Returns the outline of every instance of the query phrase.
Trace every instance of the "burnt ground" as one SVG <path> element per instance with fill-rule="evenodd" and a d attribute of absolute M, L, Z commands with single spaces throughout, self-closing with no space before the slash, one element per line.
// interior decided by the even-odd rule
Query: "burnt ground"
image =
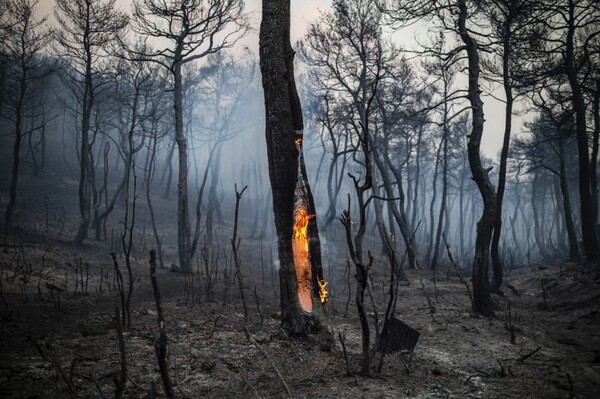
<path fill-rule="evenodd" d="M 430 276 L 407 272 L 411 284 L 400 286 L 397 316 L 422 334 L 413 354 L 399 353 L 387 356 L 381 373 L 372 377 L 348 376 L 339 341 L 333 351 L 322 351 L 312 343 L 286 339 L 279 331 L 277 282 L 269 260 L 258 251 L 261 242 L 244 238 L 241 246 L 253 344 L 243 334 L 243 313 L 233 275 L 229 249 L 223 244 L 218 260 L 215 254 L 213 286 L 209 293 L 203 263 L 194 278 L 164 269 L 158 271 L 169 341 L 170 369 L 177 397 L 236 398 L 288 397 L 277 372 L 281 374 L 295 398 L 597 398 L 600 390 L 600 275 L 598 265 L 582 264 L 535 265 L 510 272 L 503 296 L 493 296 L 497 309 L 494 318 L 473 317 L 465 288 L 455 275 L 440 272 L 435 288 Z M 17 234 L 1 237 L 2 296 L 0 306 L 0 398 L 113 398 L 120 366 L 114 310 L 119 301 L 108 242 L 91 242 L 83 247 L 72 247 L 64 237 L 27 223 Z M 149 280 L 147 248 L 134 254 L 135 289 L 131 305 L 132 325 L 124 331 L 128 376 L 125 398 L 164 397 L 153 344 L 158 334 L 157 316 Z M 340 260 L 331 262 L 328 271 L 333 271 L 332 298 L 326 308 L 335 332 L 345 333 L 351 367 L 358 369 L 360 360 L 360 329 L 353 298 L 344 317 L 347 293 L 344 256 L 329 256 Z M 375 265 L 374 293 L 381 309 L 384 305 L 387 280 L 384 262 Z M 122 254 L 117 259 L 124 270 Z"/>
<path fill-rule="evenodd" d="M 230 248 L 231 222 L 218 226 L 218 240 L 206 253 L 213 284 L 209 291 L 205 265 L 201 258 L 193 278 L 164 268 L 158 271 L 169 343 L 170 373 L 178 398 L 268 398 L 287 397 L 279 372 L 295 398 L 598 398 L 600 387 L 600 270 L 597 264 L 536 264 L 509 271 L 503 296 L 492 296 L 497 308 L 494 318 L 473 317 L 466 289 L 446 265 L 440 266 L 435 287 L 431 274 L 407 272 L 410 285 L 401 285 L 396 316 L 421 332 L 414 354 L 398 353 L 386 356 L 382 372 L 372 377 L 348 376 L 340 344 L 326 353 L 312 343 L 286 339 L 279 331 L 277 278 L 272 259 L 273 242 L 251 238 L 256 210 L 251 207 L 252 188 L 242 202 L 239 238 L 253 344 L 243 334 L 243 312 L 234 278 Z M 0 235 L 0 398 L 113 398 L 120 366 L 114 310 L 119 303 L 111 252 L 120 253 L 121 215 L 115 210 L 104 241 L 89 240 L 82 248 L 69 245 L 77 226 L 77 179 L 57 161 L 48 167 L 43 178 L 22 175 L 15 221 L 19 227 L 9 235 Z M 128 377 L 124 398 L 164 397 L 153 345 L 158 333 L 157 316 L 149 278 L 148 251 L 153 242 L 144 201 L 139 200 L 132 261 L 135 279 L 131 308 L 132 324 L 124 333 Z M 345 314 L 348 292 L 347 250 L 340 231 L 323 240 L 325 275 L 332 296 L 326 308 L 335 332 L 345 334 L 351 367 L 356 370 L 360 362 L 360 330 L 353 297 Z M 167 265 L 176 262 L 175 200 L 162 198 L 163 187 L 154 197 Z M 381 310 L 387 302 L 388 265 L 380 256 L 374 264 L 374 296 Z M 0 169 L 0 185 L 6 187 L 8 168 Z M 369 236 L 365 248 L 377 249 L 377 240 Z M 233 214 L 233 204 L 222 204 L 223 214 Z M 0 191 L 0 209 L 4 209 L 8 196 Z M 124 273 L 123 254 L 116 259 Z M 350 274 L 353 295 L 355 282 Z"/>

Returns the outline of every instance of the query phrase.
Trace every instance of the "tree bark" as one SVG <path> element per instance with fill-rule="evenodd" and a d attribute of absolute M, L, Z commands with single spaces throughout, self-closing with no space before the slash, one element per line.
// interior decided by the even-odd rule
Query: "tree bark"
<path fill-rule="evenodd" d="M 89 20 L 88 20 L 83 39 L 85 51 L 85 82 L 83 98 L 81 134 L 80 161 L 79 198 L 79 204 L 81 221 L 73 243 L 80 246 L 87 237 L 90 221 L 91 199 L 91 181 L 90 183 L 92 165 L 91 160 L 91 146 L 89 137 L 92 109 L 94 105 L 94 90 L 92 72 L 92 52 L 89 39 L 90 33 Z"/>
<path fill-rule="evenodd" d="M 483 213 L 477 224 L 477 231 L 475 243 L 475 253 L 473 263 L 473 283 L 474 305 L 475 311 L 484 315 L 493 314 L 493 308 L 490 297 L 488 274 L 490 244 L 496 218 L 496 190 L 489 178 L 489 169 L 484 168 L 481 161 L 480 148 L 484 125 L 484 120 L 483 102 L 481 98 L 479 84 L 480 65 L 478 43 L 470 34 L 466 26 L 468 14 L 466 0 L 458 0 L 459 11 L 458 18 L 458 27 L 460 36 L 466 47 L 468 62 L 468 99 L 471 105 L 472 113 L 472 128 L 468 143 L 468 158 L 473 179 L 477 185 L 483 201 Z"/>
<path fill-rule="evenodd" d="M 450 132 L 448 128 L 448 118 L 449 110 L 447 100 L 444 103 L 443 130 L 443 145 L 441 146 L 443 154 L 442 173 L 442 189 L 440 209 L 438 219 L 438 223 L 436 232 L 435 243 L 433 249 L 433 255 L 431 260 L 430 269 L 435 272 L 438 259 L 442 232 L 442 226 L 446 209 L 448 186 L 448 141 Z M 444 98 L 448 98 L 448 85 L 445 78 L 444 81 Z"/>
<path fill-rule="evenodd" d="M 575 40 L 575 5 L 573 0 L 568 0 L 568 27 L 566 39 L 565 65 L 572 96 L 573 108 L 575 112 L 576 120 L 576 134 L 578 150 L 579 178 L 579 190 L 582 234 L 583 244 L 586 256 L 590 260 L 595 260 L 599 257 L 598 245 L 592 200 L 592 196 L 590 190 L 590 164 L 588 139 L 586 131 L 586 106 L 580 83 L 578 79 L 578 72 L 575 63 L 575 56 L 574 52 Z"/>
<path fill-rule="evenodd" d="M 500 157 L 500 165 L 498 181 L 497 198 L 497 211 L 491 247 L 491 256 L 493 271 L 493 277 L 490 290 L 498 292 L 503 282 L 503 273 L 502 260 L 500 256 L 499 244 L 502 230 L 502 212 L 503 200 L 506 183 L 507 163 L 510 141 L 512 120 L 513 98 L 510 70 L 511 42 L 511 23 L 513 15 L 511 9 L 504 24 L 502 67 L 503 86 L 506 100 L 505 111 L 505 122 L 503 142 Z"/>
<path fill-rule="evenodd" d="M 27 85 L 27 67 L 24 58 L 25 54 L 23 54 L 21 60 L 21 75 L 19 81 L 19 90 L 16 104 L 15 127 L 15 142 L 13 148 L 13 156 L 11 180 L 9 191 L 9 202 L 6 209 L 5 216 L 5 227 L 9 230 L 12 226 L 12 217 L 16 201 L 18 179 L 20 160 L 20 151 L 23 134 L 22 129 L 22 114 Z"/>
<path fill-rule="evenodd" d="M 559 137 L 559 175 L 563 206 L 564 212 L 565 222 L 569 244 L 569 256 L 571 261 L 579 261 L 579 254 L 577 238 L 573 221 L 572 211 L 567 178 L 566 171 L 566 166 L 564 150 L 564 142 L 562 137 Z"/>
<path fill-rule="evenodd" d="M 295 87 L 293 63 L 294 53 L 290 45 L 290 0 L 263 0 L 263 12 L 260 30 L 260 65 L 264 92 L 266 123 L 266 140 L 273 205 L 273 211 L 276 230 L 279 261 L 281 321 L 282 328 L 291 336 L 305 336 L 316 327 L 317 332 L 323 331 L 319 320 L 314 313 L 304 312 L 300 305 L 297 289 L 297 281 L 292 243 L 294 216 L 295 191 L 298 180 L 299 152 L 295 143 L 296 136 L 302 134 L 303 124 L 299 98 Z M 315 252 L 320 249 L 313 241 L 319 237 L 313 237 L 315 225 L 309 228 L 309 250 L 312 262 L 320 262 Z M 314 207 L 309 196 L 309 207 Z M 318 310 L 318 306 L 314 306 L 314 310 Z"/>
<path fill-rule="evenodd" d="M 187 138 L 185 137 L 183 119 L 183 99 L 182 66 L 180 58 L 181 48 L 178 48 L 173 68 L 174 84 L 174 101 L 175 121 L 176 141 L 178 149 L 179 166 L 178 175 L 178 250 L 180 266 L 182 270 L 187 272 L 191 270 L 190 259 L 190 230 L 189 217 L 188 194 L 188 167 Z"/>
<path fill-rule="evenodd" d="M 598 187 L 598 177 L 597 170 L 600 135 L 600 78 L 598 78 L 595 83 L 595 89 L 593 93 L 593 117 L 594 125 L 592 145 L 592 149 L 590 167 L 591 191 L 593 215 L 593 222 L 597 231 L 598 219 L 598 202 L 599 198 Z"/>

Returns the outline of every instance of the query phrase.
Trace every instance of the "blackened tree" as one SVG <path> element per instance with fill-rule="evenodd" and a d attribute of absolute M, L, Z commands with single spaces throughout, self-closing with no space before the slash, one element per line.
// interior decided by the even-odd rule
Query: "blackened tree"
<path fill-rule="evenodd" d="M 37 1 L 29 0 L 13 0 L 8 3 L 7 16 L 7 33 L 4 39 L 4 47 L 7 55 L 14 64 L 10 76 L 15 80 L 11 82 L 11 97 L 15 100 L 10 102 L 12 113 L 14 117 L 14 138 L 12 168 L 9 192 L 9 201 L 5 214 L 5 228 L 10 229 L 12 225 L 12 217 L 16 202 L 22 139 L 33 131 L 24 129 L 26 116 L 24 114 L 27 96 L 31 96 L 32 84 L 43 76 L 47 69 L 47 64 L 41 52 L 50 40 L 45 24 L 46 18 L 39 19 L 35 17 L 35 12 Z"/>
<path fill-rule="evenodd" d="M 185 134 L 183 102 L 184 80 L 183 66 L 231 46 L 247 31 L 246 19 L 243 13 L 244 5 L 242 0 L 177 0 L 173 1 L 153 0 L 138 0 L 134 3 L 132 27 L 135 32 L 149 38 L 158 38 L 157 49 L 146 51 L 133 55 L 138 59 L 156 62 L 165 67 L 171 74 L 173 85 L 173 105 L 175 113 L 175 134 L 179 157 L 178 184 L 178 246 L 180 267 L 186 271 L 190 270 L 192 257 L 189 212 L 188 183 L 188 139 Z"/>
<path fill-rule="evenodd" d="M 305 170 L 299 177 L 300 156 L 298 143 L 302 140 L 304 126 L 301 106 L 295 82 L 293 61 L 294 52 L 290 44 L 290 0 L 263 0 L 262 19 L 260 29 L 260 66 L 265 99 L 266 137 L 267 150 L 279 260 L 281 323 L 283 329 L 293 336 L 306 336 L 312 331 L 323 332 L 324 342 L 331 342 L 332 337 L 319 312 L 309 313 L 303 310 L 298 294 L 298 283 L 295 269 L 293 243 L 295 194 L 299 178 L 305 177 Z M 310 259 L 313 264 L 313 269 L 320 266 L 320 245 L 315 216 L 308 225 Z M 305 186 L 309 208 L 315 209 L 309 186 Z M 318 311 L 320 305 L 313 308 Z"/>
<path fill-rule="evenodd" d="M 91 202 L 93 165 L 91 157 L 92 147 L 90 136 L 93 110 L 98 89 L 106 82 L 99 77 L 102 64 L 106 62 L 105 57 L 109 46 L 116 42 L 117 38 L 124 30 L 128 22 L 127 16 L 115 9 L 115 0 L 57 0 L 56 4 L 55 13 L 60 29 L 54 29 L 54 35 L 57 45 L 57 52 L 63 55 L 73 72 L 71 76 L 81 94 L 79 98 L 81 110 L 80 139 L 79 192 L 79 206 L 81 221 L 73 243 L 80 245 L 87 236 L 91 218 Z"/>

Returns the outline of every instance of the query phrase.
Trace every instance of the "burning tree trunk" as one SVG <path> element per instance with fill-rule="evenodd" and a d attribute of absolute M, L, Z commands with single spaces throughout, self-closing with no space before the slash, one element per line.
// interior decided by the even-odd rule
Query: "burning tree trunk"
<path fill-rule="evenodd" d="M 323 332 L 326 342 L 333 343 L 333 337 L 328 328 L 322 324 L 318 303 L 325 300 L 325 283 L 322 278 L 319 237 L 316 218 L 314 214 L 314 201 L 307 181 L 302 155 L 302 141 L 303 123 L 301 107 L 294 80 L 293 60 L 294 53 L 289 43 L 290 25 L 290 0 L 263 0 L 263 14 L 260 31 L 260 64 L 265 99 L 267 148 L 271 186 L 273 195 L 273 209 L 278 241 L 278 250 L 280 266 L 281 326 L 292 335 L 306 336 L 310 331 Z"/>

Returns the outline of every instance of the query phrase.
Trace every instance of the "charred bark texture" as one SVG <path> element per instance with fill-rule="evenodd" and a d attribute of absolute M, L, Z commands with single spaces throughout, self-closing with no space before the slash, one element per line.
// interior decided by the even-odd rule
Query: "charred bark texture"
<path fill-rule="evenodd" d="M 263 13 L 260 30 L 260 64 L 264 93 L 266 120 L 266 139 L 270 181 L 273 197 L 273 212 L 278 241 L 278 251 L 280 266 L 280 299 L 282 328 L 293 336 L 305 336 L 311 332 L 321 332 L 325 330 L 319 318 L 302 310 L 297 296 L 297 283 L 292 244 L 294 220 L 294 193 L 298 181 L 299 153 L 295 143 L 296 135 L 301 134 L 303 127 L 301 107 L 295 84 L 293 64 L 294 54 L 289 42 L 290 28 L 290 0 L 263 0 Z M 312 263 L 320 266 L 320 248 L 315 217 L 309 228 L 309 249 Z M 308 206 L 314 210 L 314 202 L 308 188 Z M 328 342 L 334 342 L 331 335 Z"/>
<path fill-rule="evenodd" d="M 494 312 L 490 298 L 490 291 L 488 275 L 490 247 L 497 212 L 496 190 L 489 177 L 489 169 L 484 168 L 481 161 L 480 148 L 484 125 L 484 120 L 483 102 L 481 98 L 479 85 L 480 65 L 478 43 L 470 34 L 466 26 L 468 15 L 466 0 L 459 0 L 458 28 L 460 36 L 465 45 L 468 61 L 468 99 L 471 105 L 472 113 L 472 127 L 468 142 L 468 158 L 473 180 L 477 185 L 483 201 L 483 213 L 477 224 L 477 229 L 473 267 L 473 287 L 475 311 L 486 316 Z"/>
<path fill-rule="evenodd" d="M 596 260 L 599 255 L 598 243 L 594 218 L 594 211 L 590 186 L 591 179 L 590 166 L 589 147 L 587 134 L 586 107 L 585 101 L 578 75 L 578 69 L 576 64 L 575 45 L 576 21 L 575 10 L 576 6 L 574 0 L 568 0 L 568 28 L 566 38 L 566 45 L 565 64 L 568 80 L 572 94 L 573 108 L 575 112 L 576 130 L 576 136 L 578 151 L 579 175 L 579 190 L 582 236 L 585 254 L 588 260 Z"/>
<path fill-rule="evenodd" d="M 183 115 L 183 89 L 181 51 L 181 47 L 177 46 L 173 71 L 174 83 L 174 100 L 175 122 L 176 141 L 178 150 L 178 163 L 179 167 L 178 178 L 178 249 L 180 266 L 182 270 L 187 271 L 191 270 L 190 261 L 191 257 L 190 248 L 190 227 L 189 216 L 188 193 L 188 164 L 187 139 L 184 132 Z"/>

